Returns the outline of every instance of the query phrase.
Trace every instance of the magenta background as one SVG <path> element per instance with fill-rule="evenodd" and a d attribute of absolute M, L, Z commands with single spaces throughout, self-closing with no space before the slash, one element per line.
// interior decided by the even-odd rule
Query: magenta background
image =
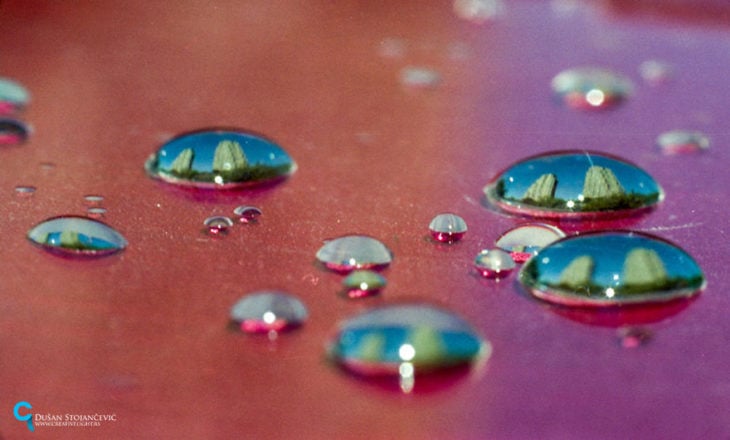
<path fill-rule="evenodd" d="M 79 5 L 11 0 L 0 5 L 0 74 L 23 82 L 34 96 L 23 117 L 35 127 L 30 143 L 1 150 L 0 197 L 3 246 L 0 250 L 0 438 L 358 438 L 511 439 L 730 438 L 730 337 L 726 188 L 728 182 L 730 14 L 719 1 L 712 16 L 696 13 L 710 3 L 670 2 L 665 10 L 649 2 L 622 2 L 621 9 L 606 3 L 510 1 L 500 19 L 480 26 L 455 18 L 449 2 L 321 2 L 98 2 Z M 671 316 L 646 325 L 655 335 L 645 346 L 627 350 L 618 343 L 616 326 L 590 325 L 582 321 L 616 322 L 616 316 L 570 315 L 526 295 L 511 278 L 498 283 L 477 278 L 470 264 L 476 253 L 523 219 L 498 214 L 483 207 L 481 188 L 500 170 L 523 157 L 554 149 L 589 149 L 617 154 L 643 167 L 663 185 L 667 197 L 658 209 L 639 219 L 595 224 L 652 232 L 685 248 L 705 270 L 709 288 L 694 302 L 658 311 Z M 491 359 L 475 373 L 424 381 L 429 391 L 406 396 L 346 375 L 325 360 L 323 346 L 339 321 L 374 304 L 421 299 L 451 308 L 469 320 L 494 345 Z M 209 195 L 174 189 L 144 176 L 143 161 L 170 135 L 207 126 L 238 126 L 261 132 L 279 141 L 300 164 L 297 173 L 284 184 L 260 191 Z M 65 213 L 83 214 L 85 194 L 104 194 L 105 220 L 126 235 L 131 246 L 120 255 L 96 261 L 71 261 L 48 255 L 25 241 L 25 231 L 44 218 Z M 380 299 L 354 302 L 338 296 L 340 276 L 320 270 L 312 260 L 323 239 L 354 231 L 379 237 L 395 252 L 394 264 L 384 272 L 390 283 Z M 296 292 L 310 308 L 310 322 L 275 342 L 228 331 L 227 310 L 242 294 L 269 287 Z M 637 84 L 635 96 L 615 111 L 588 113 L 563 109 L 552 100 L 548 83 L 562 69 L 587 65 L 611 68 L 630 76 Z M 37 413 L 116 413 L 120 421 L 97 428 L 39 428 L 32 434 L 11 416 L 14 403 L 29 400 Z M 264 213 L 258 226 L 237 228 L 222 241 L 201 236 L 202 219 L 213 214 L 230 214 L 239 203 L 257 205 Z M 711 138 L 712 148 L 700 155 L 663 157 L 653 143 L 660 132 L 678 128 L 699 129 Z M 464 241 L 454 246 L 438 246 L 425 239 L 430 218 L 442 210 L 459 213 L 470 226 Z M 401 67 L 428 66 L 440 71 L 443 83 L 433 90 L 409 90 L 398 83 Z M 674 65 L 673 80 L 658 86 L 645 85 L 637 72 L 641 61 L 659 59 Z M 390 58 L 379 55 L 380 42 L 389 37 L 405 42 L 404 54 Z M 39 187 L 32 199 L 17 199 L 12 188 L 30 184 Z M 40 162 L 55 162 L 54 170 L 41 169 Z"/>

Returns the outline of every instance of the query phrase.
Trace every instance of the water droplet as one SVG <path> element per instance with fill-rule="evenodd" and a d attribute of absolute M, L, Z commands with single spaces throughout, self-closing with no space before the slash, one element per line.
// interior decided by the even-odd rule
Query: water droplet
<path fill-rule="evenodd" d="M 569 107 L 579 109 L 603 109 L 613 107 L 627 99 L 633 92 L 634 86 L 630 79 L 608 70 L 588 67 L 565 70 L 554 77 L 552 81 L 552 89 L 561 101 Z"/>
<path fill-rule="evenodd" d="M 387 282 L 383 276 L 373 271 L 367 270 L 356 270 L 343 279 L 343 286 L 348 297 L 353 298 L 358 298 L 376 295 L 386 286 Z"/>
<path fill-rule="evenodd" d="M 30 99 L 30 96 L 27 90 L 20 84 L 12 80 L 5 78 L 0 78 L 0 114 L 11 114 L 16 113 L 24 109 L 27 105 Z"/>
<path fill-rule="evenodd" d="M 379 53 L 382 57 L 389 58 L 401 58 L 405 55 L 406 51 L 406 44 L 403 40 L 396 38 L 385 38 L 380 42 L 379 49 Z"/>
<path fill-rule="evenodd" d="M 55 168 L 56 166 L 56 164 L 51 162 L 41 162 L 39 165 L 43 171 L 49 171 Z"/>
<path fill-rule="evenodd" d="M 591 233 L 565 238 L 546 247 L 526 263 L 520 273 L 520 281 L 534 295 L 547 301 L 572 306 L 612 306 L 661 302 L 693 296 L 705 287 L 705 278 L 697 263 L 687 253 L 676 246 L 659 238 L 644 234 L 618 231 Z"/>
<path fill-rule="evenodd" d="M 534 255 L 541 249 L 551 243 L 561 238 L 565 237 L 565 233 L 557 227 L 551 225 L 539 223 L 533 223 L 513 228 L 502 234 L 496 242 L 496 246 L 504 251 L 509 252 L 513 260 L 518 263 L 522 263 L 526 261 Z"/>
<path fill-rule="evenodd" d="M 92 218 L 100 218 L 104 216 L 107 212 L 107 209 L 100 207 L 91 207 L 87 209 L 87 215 Z"/>
<path fill-rule="evenodd" d="M 10 118 L 0 118 L 0 145 L 16 145 L 24 143 L 27 139 L 30 131 L 26 124 L 18 120 Z"/>
<path fill-rule="evenodd" d="M 669 155 L 700 152 L 709 148 L 710 144 L 709 138 L 704 134 L 698 131 L 682 130 L 672 130 L 659 135 L 656 142 L 662 153 Z"/>
<path fill-rule="evenodd" d="M 19 185 L 15 187 L 16 196 L 21 197 L 28 197 L 32 196 L 35 192 L 36 191 L 36 187 L 32 186 L 23 185 Z"/>
<path fill-rule="evenodd" d="M 452 243 L 461 240 L 467 231 L 467 226 L 465 221 L 458 215 L 450 213 L 442 213 L 433 218 L 429 225 L 429 229 L 433 238 L 439 242 Z"/>
<path fill-rule="evenodd" d="M 454 13 L 460 18 L 471 22 L 475 24 L 482 24 L 486 22 L 494 20 L 504 12 L 505 6 L 502 0 L 454 0 L 453 5 Z"/>
<path fill-rule="evenodd" d="M 160 149 L 147 160 L 145 167 L 149 175 L 172 184 L 206 188 L 226 189 L 266 184 L 282 180 L 295 171 L 297 165 L 286 152 L 272 141 L 251 133 L 229 130 L 204 130 L 181 135 L 164 144 Z"/>
<path fill-rule="evenodd" d="M 204 224 L 206 228 L 206 232 L 210 235 L 215 236 L 220 236 L 225 235 L 229 232 L 229 228 L 234 225 L 233 221 L 229 217 L 223 216 L 212 216 L 204 219 Z"/>
<path fill-rule="evenodd" d="M 622 327 L 617 330 L 617 334 L 620 344 L 625 348 L 637 348 L 646 344 L 652 339 L 653 335 L 651 331 L 642 327 Z"/>
<path fill-rule="evenodd" d="M 474 261 L 474 267 L 484 278 L 503 278 L 510 274 L 516 266 L 515 262 L 509 254 L 499 249 L 494 249 L 490 250 L 482 250 L 476 257 Z"/>
<path fill-rule="evenodd" d="M 400 79 L 402 84 L 408 87 L 415 88 L 435 88 L 441 83 L 441 75 L 436 71 L 429 68 L 408 66 L 402 69 L 400 73 Z"/>
<path fill-rule="evenodd" d="M 376 239 L 368 236 L 360 235 L 347 235 L 326 242 L 319 250 L 315 257 L 328 268 L 338 272 L 348 272 L 357 269 L 371 269 L 378 270 L 386 267 L 392 262 L 392 253 L 383 243 Z"/>
<path fill-rule="evenodd" d="M 489 201 L 506 212 L 534 217 L 579 219 L 603 217 L 608 218 L 639 213 L 652 207 L 663 199 L 663 191 L 650 175 L 635 165 L 618 158 L 594 152 L 580 151 L 562 151 L 531 157 L 513 164 L 483 189 Z"/>
<path fill-rule="evenodd" d="M 278 332 L 293 329 L 302 325 L 308 319 L 308 312 L 304 304 L 296 297 L 290 294 L 276 291 L 261 291 L 244 296 L 233 306 L 230 312 L 231 319 L 245 333 L 263 333 Z"/>
<path fill-rule="evenodd" d="M 457 366 L 473 364 L 478 359 L 485 359 L 491 354 L 491 346 L 488 341 L 482 339 L 468 323 L 454 313 L 434 306 L 419 304 L 402 304 L 375 308 L 352 318 L 341 324 L 328 350 L 331 358 L 350 371 L 366 376 L 400 376 L 403 392 L 411 392 L 415 375 Z"/>
<path fill-rule="evenodd" d="M 644 81 L 652 85 L 657 85 L 665 82 L 669 80 L 673 73 L 673 69 L 671 65 L 665 62 L 656 60 L 648 60 L 641 63 L 639 67 L 639 72 Z"/>
<path fill-rule="evenodd" d="M 100 256 L 111 254 L 124 249 L 127 245 L 126 239 L 118 232 L 104 223 L 86 217 L 74 216 L 61 216 L 48 219 L 38 224 L 29 231 L 27 236 L 34 243 L 51 252 L 67 255 Z"/>
<path fill-rule="evenodd" d="M 242 205 L 235 208 L 234 210 L 234 214 L 239 217 L 239 221 L 242 223 L 254 223 L 258 221 L 258 217 L 262 215 L 262 211 L 258 208 L 253 206 L 246 206 Z"/>
<path fill-rule="evenodd" d="M 94 206 L 100 204 L 104 199 L 104 197 L 100 195 L 85 195 L 84 198 L 86 204 Z"/>

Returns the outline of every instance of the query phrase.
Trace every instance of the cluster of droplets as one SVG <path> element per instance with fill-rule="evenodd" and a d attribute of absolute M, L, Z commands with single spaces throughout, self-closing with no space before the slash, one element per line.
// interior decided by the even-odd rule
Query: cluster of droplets
<path fill-rule="evenodd" d="M 203 222 L 204 226 L 204 232 L 210 236 L 219 237 L 227 235 L 236 223 L 229 216 L 215 215 L 206 218 Z M 233 213 L 237 218 L 239 224 L 253 224 L 258 222 L 258 218 L 261 216 L 262 212 L 259 208 L 253 206 L 244 205 L 236 207 L 233 211 Z"/>

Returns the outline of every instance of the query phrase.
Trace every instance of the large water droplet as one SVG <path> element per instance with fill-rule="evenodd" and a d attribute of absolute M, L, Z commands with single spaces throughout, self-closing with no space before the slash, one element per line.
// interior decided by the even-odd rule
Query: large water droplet
<path fill-rule="evenodd" d="M 504 251 L 509 252 L 513 260 L 518 263 L 522 263 L 526 261 L 534 255 L 541 249 L 551 243 L 561 238 L 565 237 L 565 233 L 557 227 L 551 225 L 539 223 L 533 223 L 516 227 L 505 232 L 496 242 L 496 246 Z"/>
<path fill-rule="evenodd" d="M 351 298 L 359 298 L 376 295 L 386 286 L 387 282 L 385 278 L 376 272 L 368 270 L 356 270 L 343 279 L 343 285 L 346 295 Z"/>
<path fill-rule="evenodd" d="M 705 278 L 697 263 L 684 251 L 670 243 L 649 235 L 632 232 L 597 232 L 566 238 L 549 245 L 526 263 L 520 273 L 520 281 L 533 295 L 550 302 L 573 306 L 608 306 L 662 302 L 693 296 L 705 287 Z"/>
<path fill-rule="evenodd" d="M 252 206 L 247 206 L 243 205 L 235 208 L 234 210 L 234 214 L 239 217 L 239 221 L 242 223 L 253 223 L 257 222 L 258 217 L 262 216 L 262 212 L 259 208 Z"/>
<path fill-rule="evenodd" d="M 577 219 L 622 216 L 638 213 L 651 207 L 663 199 L 663 191 L 650 175 L 635 165 L 618 158 L 594 152 L 580 151 L 563 151 L 534 156 L 516 163 L 497 176 L 484 190 L 488 200 L 503 210 L 512 213 L 547 218 L 569 218 Z"/>
<path fill-rule="evenodd" d="M 710 144 L 709 138 L 704 134 L 698 131 L 682 130 L 672 130 L 659 135 L 656 142 L 662 153 L 669 155 L 700 152 L 709 148 Z"/>
<path fill-rule="evenodd" d="M 254 134 L 241 131 L 225 130 L 203 130 L 182 135 L 167 142 L 147 160 L 145 167 L 149 175 L 169 183 L 204 188 L 224 189 L 257 185 L 274 182 L 285 178 L 295 171 L 297 165 L 282 148 L 269 140 Z"/>
<path fill-rule="evenodd" d="M 11 114 L 16 113 L 24 109 L 27 105 L 30 99 L 30 96 L 27 90 L 20 84 L 12 80 L 5 78 L 0 78 L 0 114 Z"/>
<path fill-rule="evenodd" d="M 493 249 L 491 250 L 482 250 L 476 257 L 474 261 L 474 267 L 484 278 L 503 278 L 510 274 L 516 266 L 515 262 L 509 254 L 499 249 Z"/>
<path fill-rule="evenodd" d="M 440 242 L 450 243 L 458 241 L 464 236 L 467 230 L 466 222 L 458 215 L 450 213 L 443 213 L 434 217 L 429 224 L 429 229 L 433 238 Z"/>
<path fill-rule="evenodd" d="M 0 145 L 16 145 L 24 143 L 27 139 L 30 131 L 26 124 L 19 120 L 8 118 L 0 118 Z"/>
<path fill-rule="evenodd" d="M 609 70 L 598 68 L 587 67 L 565 70 L 554 77 L 552 81 L 552 90 L 568 107 L 580 109 L 603 109 L 615 106 L 625 100 L 632 94 L 634 87 L 630 79 Z"/>
<path fill-rule="evenodd" d="M 203 223 L 206 228 L 207 233 L 213 236 L 220 236 L 224 235 L 228 233 L 230 228 L 234 225 L 233 221 L 229 217 L 223 216 L 212 216 L 205 219 Z"/>
<path fill-rule="evenodd" d="M 46 220 L 32 228 L 27 235 L 31 241 L 49 251 L 60 254 L 70 255 L 99 256 L 111 254 L 124 249 L 127 245 L 126 239 L 118 232 L 104 223 L 86 217 L 74 216 L 61 216 Z"/>
<path fill-rule="evenodd" d="M 347 235 L 326 242 L 319 250 L 315 257 L 328 268 L 335 271 L 342 272 L 348 272 L 357 269 L 371 269 L 378 270 L 386 267 L 392 262 L 392 253 L 383 243 L 376 239 L 368 236 L 360 235 Z"/>
<path fill-rule="evenodd" d="M 376 308 L 359 315 L 342 323 L 329 348 L 330 356 L 348 370 L 367 376 L 395 375 L 412 382 L 414 374 L 442 369 L 471 363 L 481 357 L 486 358 L 491 352 L 490 344 L 481 338 L 467 322 L 453 313 L 434 306 L 419 304 L 404 304 Z"/>
<path fill-rule="evenodd" d="M 237 324 L 242 331 L 249 333 L 267 333 L 288 330 L 301 326 L 308 319 L 308 312 L 304 304 L 296 297 L 290 294 L 276 291 L 260 291 L 248 295 L 240 299 L 232 308 L 230 312 L 231 320 Z"/>

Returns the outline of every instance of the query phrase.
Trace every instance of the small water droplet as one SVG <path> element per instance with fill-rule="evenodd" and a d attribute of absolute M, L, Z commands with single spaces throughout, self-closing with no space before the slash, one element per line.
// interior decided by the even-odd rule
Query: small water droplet
<path fill-rule="evenodd" d="M 212 216 L 205 219 L 204 222 L 206 229 L 207 234 L 214 236 L 222 236 L 227 234 L 229 230 L 234 224 L 232 220 L 228 217 L 224 216 Z"/>
<path fill-rule="evenodd" d="M 23 185 L 19 185 L 15 187 L 16 196 L 21 197 L 28 197 L 32 196 L 35 192 L 37 187 L 33 186 Z"/>
<path fill-rule="evenodd" d="M 91 207 L 87 209 L 87 213 L 88 217 L 93 218 L 101 218 L 107 213 L 107 209 L 106 209 L 102 207 Z"/>
<path fill-rule="evenodd" d="M 27 140 L 30 130 L 28 126 L 24 123 L 22 121 L 10 118 L 0 118 L 0 145 L 18 145 L 23 143 Z"/>
<path fill-rule="evenodd" d="M 304 304 L 296 297 L 290 294 L 276 291 L 260 291 L 245 296 L 235 303 L 230 312 L 230 319 L 245 333 L 266 333 L 290 330 L 300 326 L 308 319 L 308 312 Z"/>
<path fill-rule="evenodd" d="M 621 159 L 600 153 L 583 151 L 562 151 L 531 157 L 513 164 L 483 189 L 489 201 L 506 212 L 545 218 L 585 219 L 602 217 L 607 218 L 635 214 L 649 209 L 663 199 L 663 191 L 652 177 L 637 166 Z"/>
<path fill-rule="evenodd" d="M 509 254 L 499 249 L 494 249 L 490 250 L 482 250 L 476 257 L 474 261 L 474 267 L 484 278 L 494 278 L 499 279 L 507 276 L 513 271 L 516 266 L 515 262 Z"/>
<path fill-rule="evenodd" d="M 181 135 L 164 144 L 160 149 L 147 160 L 145 167 L 149 175 L 169 183 L 200 188 L 224 189 L 245 187 L 276 182 L 287 177 L 295 171 L 297 165 L 283 149 L 271 141 L 262 137 L 248 132 L 228 130 L 203 130 Z"/>
<path fill-rule="evenodd" d="M 694 296 L 705 287 L 705 278 L 697 263 L 687 253 L 671 243 L 646 234 L 618 231 L 590 233 L 562 239 L 546 247 L 526 263 L 520 273 L 520 281 L 534 295 L 547 301 L 572 306 L 613 306 L 662 302 Z"/>
<path fill-rule="evenodd" d="M 317 260 L 318 260 L 331 270 L 339 272 L 348 272 L 357 269 L 369 269 L 378 270 L 386 267 L 392 262 L 392 253 L 383 243 L 376 239 L 365 235 L 347 235 L 326 242 L 319 250 L 316 255 Z"/>
<path fill-rule="evenodd" d="M 482 339 L 468 323 L 452 312 L 433 306 L 421 304 L 403 304 L 375 308 L 343 322 L 328 348 L 329 355 L 345 369 L 364 376 L 400 376 L 403 392 L 411 392 L 417 374 L 431 372 L 457 366 L 473 364 L 476 360 L 488 358 L 491 353 L 491 346 L 488 341 Z"/>
<path fill-rule="evenodd" d="M 56 166 L 56 164 L 51 162 L 41 162 L 39 165 L 43 171 L 49 171 L 55 168 Z"/>
<path fill-rule="evenodd" d="M 380 43 L 378 51 L 381 56 L 387 58 L 402 58 L 406 53 L 406 42 L 401 39 L 395 38 L 384 38 Z"/>
<path fill-rule="evenodd" d="M 56 253 L 64 255 L 101 256 L 111 254 L 123 250 L 127 245 L 126 239 L 118 232 L 104 223 L 86 217 L 74 216 L 61 216 L 48 219 L 33 227 L 28 233 L 29 240 L 47 250 Z"/>
<path fill-rule="evenodd" d="M 656 142 L 663 154 L 669 155 L 691 153 L 696 153 L 710 148 L 710 140 L 706 135 L 698 131 L 684 130 L 672 130 L 659 135 Z"/>
<path fill-rule="evenodd" d="M 13 114 L 22 111 L 27 105 L 30 99 L 30 95 L 26 89 L 20 84 L 12 80 L 5 78 L 0 78 L 0 114 Z"/>
<path fill-rule="evenodd" d="M 653 335 L 651 331 L 642 327 L 622 327 L 617 330 L 617 336 L 622 347 L 627 348 L 637 348 L 647 344 L 652 339 Z"/>
<path fill-rule="evenodd" d="M 460 18 L 479 25 L 494 20 L 504 13 L 505 6 L 502 0 L 454 0 L 453 5 L 454 13 Z"/>
<path fill-rule="evenodd" d="M 442 213 L 434 217 L 429 224 L 429 229 L 433 238 L 437 241 L 447 243 L 452 243 L 461 240 L 466 233 L 467 229 L 466 222 L 458 215 L 450 213 Z"/>
<path fill-rule="evenodd" d="M 656 60 L 648 60 L 641 63 L 639 67 L 639 72 L 644 81 L 652 85 L 656 85 L 667 82 L 671 77 L 673 73 L 673 69 L 671 65 L 665 62 Z"/>
<path fill-rule="evenodd" d="M 99 205 L 104 199 L 104 197 L 100 195 L 85 195 L 84 198 L 86 204 L 92 206 Z"/>
<path fill-rule="evenodd" d="M 235 208 L 234 210 L 234 214 L 239 217 L 239 221 L 242 223 L 255 223 L 258 221 L 258 217 L 262 216 L 262 212 L 259 208 L 252 206 L 247 206 L 243 205 Z"/>
<path fill-rule="evenodd" d="M 609 70 L 597 68 L 588 67 L 565 70 L 554 77 L 552 81 L 552 88 L 554 92 L 563 103 L 569 107 L 579 109 L 604 109 L 614 107 L 627 99 L 633 92 L 634 86 L 630 79 Z"/>
<path fill-rule="evenodd" d="M 534 255 L 541 249 L 551 243 L 561 238 L 565 237 L 565 233 L 557 227 L 551 225 L 539 223 L 534 223 L 523 225 L 513 228 L 502 234 L 496 242 L 496 246 L 502 250 L 508 252 L 516 263 L 522 263 L 526 261 Z"/>
<path fill-rule="evenodd" d="M 384 277 L 376 272 L 368 270 L 356 270 L 343 279 L 343 285 L 346 295 L 351 298 L 359 298 L 371 296 L 378 294 L 386 286 L 387 282 Z"/>
<path fill-rule="evenodd" d="M 400 80 L 402 84 L 408 87 L 430 89 L 436 88 L 441 83 L 441 75 L 436 71 L 430 68 L 409 66 L 402 69 L 400 73 Z"/>

